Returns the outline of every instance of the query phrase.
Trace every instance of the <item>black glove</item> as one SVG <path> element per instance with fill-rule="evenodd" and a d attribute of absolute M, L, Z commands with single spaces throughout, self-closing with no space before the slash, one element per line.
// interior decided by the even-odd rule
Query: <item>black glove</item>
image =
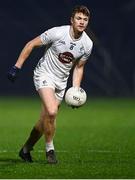
<path fill-rule="evenodd" d="M 21 69 L 15 66 L 12 66 L 10 70 L 8 71 L 7 75 L 8 79 L 12 82 L 14 82 L 18 76 L 18 74 L 20 70 Z"/>

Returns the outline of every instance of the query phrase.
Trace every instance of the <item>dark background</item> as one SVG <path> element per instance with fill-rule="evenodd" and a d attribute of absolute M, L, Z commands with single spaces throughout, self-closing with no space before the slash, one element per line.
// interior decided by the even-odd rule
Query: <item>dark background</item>
<path fill-rule="evenodd" d="M 33 70 L 39 59 L 43 54 L 43 48 L 34 50 L 24 65 L 18 79 L 15 84 L 11 84 L 6 78 L 6 74 L 9 68 L 14 65 L 21 50 L 28 41 L 39 35 L 47 29 L 53 27 L 53 26 L 66 25 L 70 23 L 70 17 L 72 9 L 75 5 L 82 4 L 88 6 L 91 12 L 91 18 L 87 32 L 94 41 L 94 46 L 92 54 L 85 68 L 85 76 L 82 85 L 91 96 L 111 96 L 115 97 L 120 96 L 135 96 L 135 48 L 134 44 L 135 40 L 135 0 L 101 0 L 103 1 L 95 0 L 53 0 L 55 1 L 47 0 L 25 0 L 21 1 L 17 0 L 1 0 L 0 3 L 0 72 L 0 95 L 35 95 L 36 93 L 33 83 Z"/>

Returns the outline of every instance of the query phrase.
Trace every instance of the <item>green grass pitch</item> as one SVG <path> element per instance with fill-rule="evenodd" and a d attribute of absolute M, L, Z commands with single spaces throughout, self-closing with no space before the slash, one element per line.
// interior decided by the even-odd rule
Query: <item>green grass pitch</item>
<path fill-rule="evenodd" d="M 42 178 L 47 179 L 86 179 L 84 178 L 92 179 L 101 178 L 99 179 L 109 178 L 115 178 L 119 179 L 128 178 L 128 179 L 135 178 L 135 99 L 111 99 L 103 98 L 95 99 L 90 98 L 86 105 L 79 109 L 74 110 L 68 107 L 63 103 L 60 109 L 57 121 L 57 129 L 55 137 L 55 146 L 57 155 L 59 162 L 57 165 L 48 165 L 45 160 L 44 145 L 44 139 L 43 137 L 36 145 L 32 154 L 35 163 L 30 164 L 24 163 L 18 156 L 18 152 L 20 148 L 25 141 L 31 129 L 38 118 L 38 115 L 40 111 L 40 100 L 35 98 L 7 98 L 1 97 L 0 100 L 0 178 L 3 179 L 17 178 L 32 179 L 38 179 Z"/>

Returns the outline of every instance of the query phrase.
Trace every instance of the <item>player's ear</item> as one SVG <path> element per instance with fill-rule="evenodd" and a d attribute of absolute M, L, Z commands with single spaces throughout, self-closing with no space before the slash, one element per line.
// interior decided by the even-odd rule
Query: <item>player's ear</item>
<path fill-rule="evenodd" d="M 70 20 L 71 24 L 73 24 L 73 17 L 71 17 Z"/>

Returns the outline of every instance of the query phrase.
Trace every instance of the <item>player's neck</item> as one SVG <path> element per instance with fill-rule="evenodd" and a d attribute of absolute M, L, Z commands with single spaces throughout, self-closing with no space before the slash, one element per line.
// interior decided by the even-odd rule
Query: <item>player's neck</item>
<path fill-rule="evenodd" d="M 75 40 L 79 39 L 82 35 L 83 32 L 76 31 L 73 27 L 74 26 L 70 26 L 70 31 L 69 31 L 71 38 Z"/>

